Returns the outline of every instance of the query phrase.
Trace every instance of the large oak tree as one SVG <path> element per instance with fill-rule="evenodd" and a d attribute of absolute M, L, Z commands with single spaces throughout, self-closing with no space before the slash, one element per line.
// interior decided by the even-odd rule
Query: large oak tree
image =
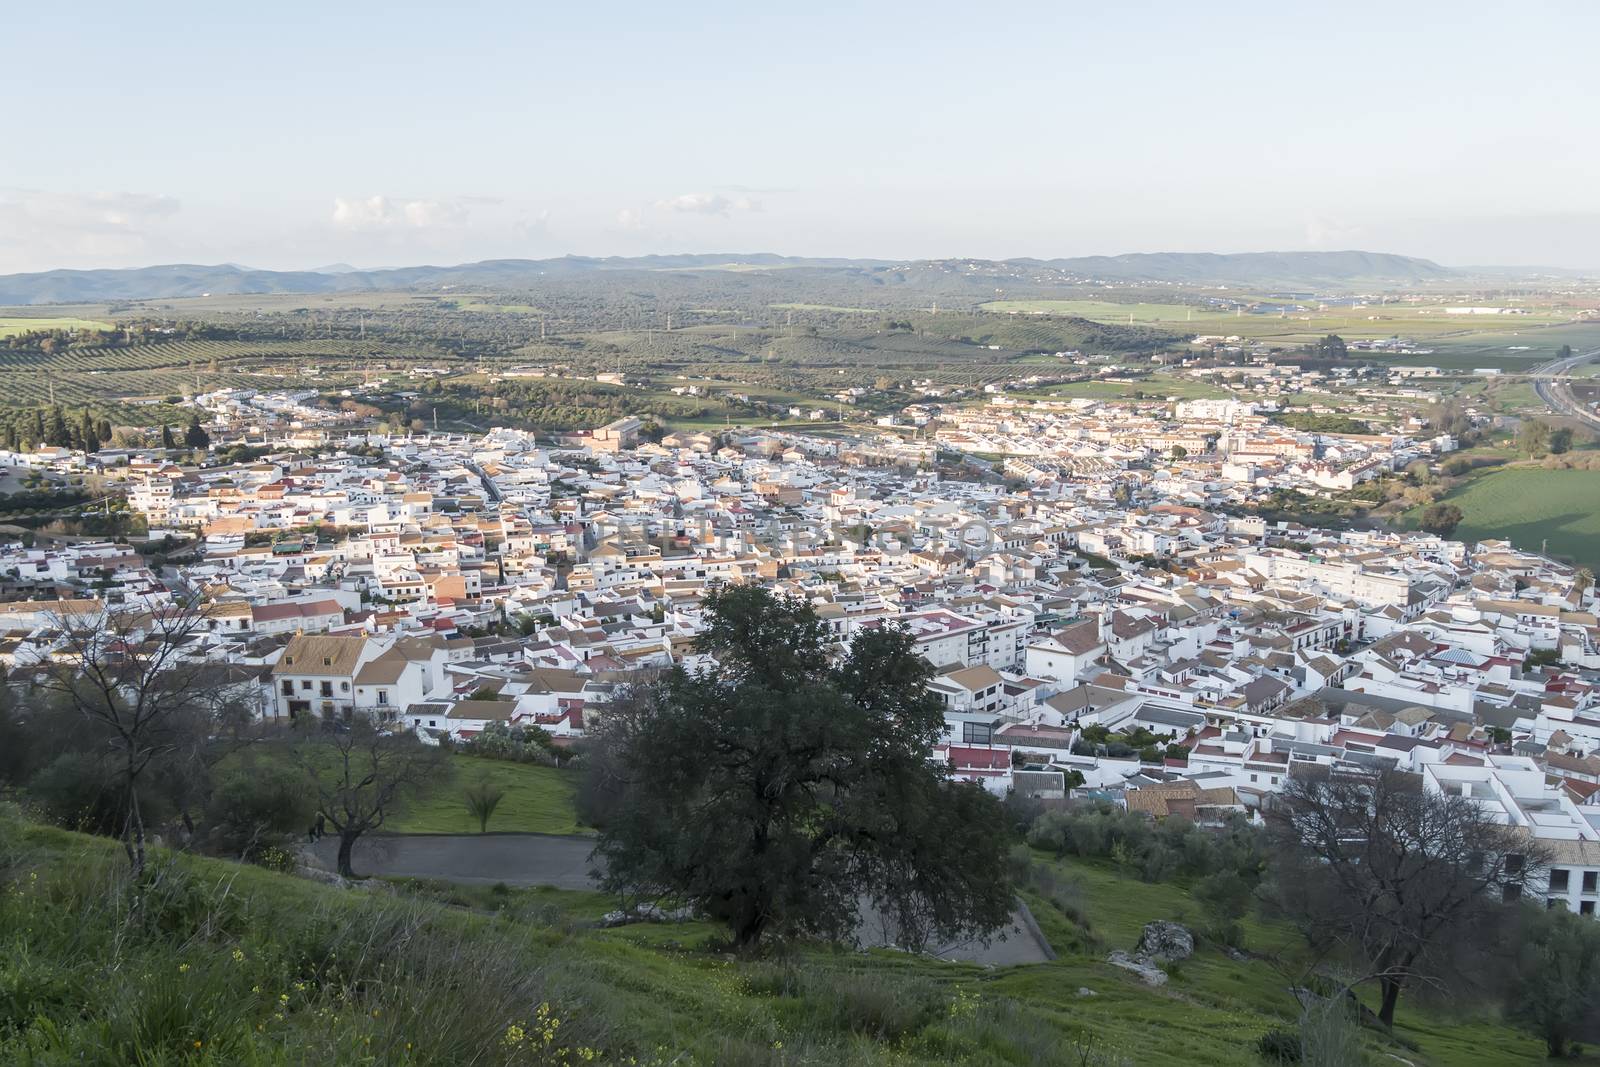
<path fill-rule="evenodd" d="M 1005 875 L 1006 824 L 999 803 L 977 786 L 951 780 L 932 752 L 943 726 L 942 709 L 926 688 L 932 669 L 914 650 L 910 635 L 893 628 L 864 630 L 842 651 L 807 603 L 750 586 L 714 590 L 707 599 L 708 626 L 696 647 L 714 661 L 696 670 L 676 669 L 602 730 L 602 755 L 591 763 L 616 793 L 608 804 L 597 851 L 607 888 L 636 896 L 682 899 L 728 925 L 738 947 L 755 947 L 766 935 L 852 939 L 868 910 L 876 911 L 903 944 L 988 934 L 1008 920 L 1013 896 Z"/>

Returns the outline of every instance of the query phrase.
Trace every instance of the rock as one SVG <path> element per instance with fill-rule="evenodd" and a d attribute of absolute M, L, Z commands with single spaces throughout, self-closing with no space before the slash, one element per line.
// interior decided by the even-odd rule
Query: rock
<path fill-rule="evenodd" d="M 1170 963 L 1190 958 L 1194 951 L 1194 938 L 1191 932 L 1177 922 L 1157 921 L 1145 925 L 1138 943 L 1135 948 L 1135 954 Z"/>
<path fill-rule="evenodd" d="M 630 911 L 615 911 L 607 913 L 601 918 L 599 925 L 605 929 L 638 923 L 673 923 L 690 921 L 693 917 L 692 909 L 686 907 L 668 911 L 654 904 L 647 904 Z"/>
<path fill-rule="evenodd" d="M 1093 997 L 1098 995 L 1095 991 L 1086 987 L 1079 987 L 1076 994 L 1079 997 Z"/>
<path fill-rule="evenodd" d="M 1150 957 L 1142 955 L 1132 955 L 1117 949 L 1107 956 L 1107 963 L 1133 972 L 1146 984 L 1152 986 L 1164 985 L 1168 980 L 1167 974 L 1158 967 Z"/>

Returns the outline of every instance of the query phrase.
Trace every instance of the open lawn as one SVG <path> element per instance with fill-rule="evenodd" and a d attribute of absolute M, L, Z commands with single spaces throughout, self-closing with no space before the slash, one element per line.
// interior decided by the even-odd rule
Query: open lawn
<path fill-rule="evenodd" d="M 479 831 L 477 820 L 468 812 L 462 794 L 467 786 L 484 779 L 506 791 L 488 825 L 490 831 L 571 834 L 586 832 L 579 826 L 572 802 L 576 781 L 575 772 L 536 764 L 520 764 L 455 754 L 450 756 L 452 777 L 409 806 L 384 829 L 396 832 L 471 833 Z"/>
<path fill-rule="evenodd" d="M 1464 519 L 1454 536 L 1458 540 L 1508 539 L 1519 548 L 1538 551 L 1545 546 L 1552 555 L 1569 557 L 1581 564 L 1600 568 L 1600 471 L 1546 470 L 1535 467 L 1514 466 L 1495 469 L 1473 479 L 1444 499 L 1463 509 Z M 1417 517 L 1414 512 L 1407 517 L 1414 524 Z"/>
<path fill-rule="evenodd" d="M 43 331 L 109 330 L 112 326 L 109 322 L 73 317 L 0 317 L 0 339 L 30 332 Z"/>

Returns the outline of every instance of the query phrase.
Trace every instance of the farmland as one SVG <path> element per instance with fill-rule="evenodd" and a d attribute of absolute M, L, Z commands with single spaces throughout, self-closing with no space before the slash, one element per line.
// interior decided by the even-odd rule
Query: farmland
<path fill-rule="evenodd" d="M 1196 304 L 1162 303 L 1121 303 L 1081 300 L 1020 300 L 983 303 L 984 311 L 1012 316 L 1070 316 L 1108 324 L 1142 324 L 1182 329 L 1195 334 L 1237 335 L 1249 339 L 1290 344 L 1304 343 L 1333 332 L 1349 340 L 1389 338 L 1396 335 L 1432 344 L 1441 342 L 1473 349 L 1501 349 L 1516 345 L 1536 346 L 1544 340 L 1552 350 L 1567 340 L 1557 338 L 1564 329 L 1583 330 L 1592 324 L 1575 324 L 1572 311 L 1558 306 L 1530 306 L 1527 314 L 1500 316 L 1446 315 L 1445 304 L 1385 304 L 1270 313 L 1216 310 Z M 1412 361 L 1427 364 L 1430 357 L 1418 356 Z"/>
<path fill-rule="evenodd" d="M 341 368 L 352 375 L 364 367 L 382 367 L 386 360 L 400 365 L 409 358 L 382 346 L 339 341 L 179 341 L 123 347 L 75 348 L 49 355 L 38 352 L 0 352 L 0 406 L 38 406 L 54 402 L 65 405 L 95 405 L 114 409 L 157 402 L 167 397 L 228 386 L 263 388 L 310 381 L 313 374 Z"/>
<path fill-rule="evenodd" d="M 76 317 L 42 317 L 22 316 L 12 317 L 0 316 L 0 339 L 32 332 L 44 332 L 90 330 L 108 330 L 112 328 L 110 322 Z"/>

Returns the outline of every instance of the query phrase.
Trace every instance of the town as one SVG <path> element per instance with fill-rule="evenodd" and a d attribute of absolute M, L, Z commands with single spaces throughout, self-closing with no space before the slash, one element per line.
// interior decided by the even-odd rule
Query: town
<path fill-rule="evenodd" d="M 1330 491 L 1450 454 L 1455 442 L 1417 422 L 1412 433 L 1339 437 L 1271 424 L 1250 400 L 1020 402 L 1007 397 L 944 412 L 931 442 L 871 429 L 818 436 L 770 430 L 671 432 L 646 441 L 636 417 L 550 438 L 501 428 L 479 435 L 310 426 L 295 396 L 220 391 L 196 400 L 211 450 L 42 450 L 10 460 L 63 476 L 90 471 L 118 489 L 147 524 L 146 548 L 85 537 L 1 548 L 0 660 L 17 680 L 61 650 L 63 619 L 134 611 L 156 616 L 195 596 L 205 625 L 183 655 L 226 667 L 255 718 L 276 722 L 372 720 L 412 731 L 426 744 L 468 741 L 493 725 L 536 728 L 569 747 L 604 717 L 613 692 L 676 666 L 695 667 L 705 593 L 721 585 L 760 584 L 810 603 L 841 648 L 864 629 L 903 628 L 936 672 L 928 684 L 946 713 L 937 759 L 998 795 L 1106 800 L 1129 810 L 1216 823 L 1235 814 L 1258 819 L 1263 803 L 1305 768 L 1406 771 L 1438 793 L 1468 796 L 1553 850 L 1560 861 L 1532 891 L 1592 916 L 1600 900 L 1600 642 L 1592 573 L 1490 539 L 1466 544 L 1433 534 L 1330 530 L 1252 515 L 1246 507 L 1272 490 Z M 237 444 L 253 455 L 235 463 L 210 459 Z"/>

